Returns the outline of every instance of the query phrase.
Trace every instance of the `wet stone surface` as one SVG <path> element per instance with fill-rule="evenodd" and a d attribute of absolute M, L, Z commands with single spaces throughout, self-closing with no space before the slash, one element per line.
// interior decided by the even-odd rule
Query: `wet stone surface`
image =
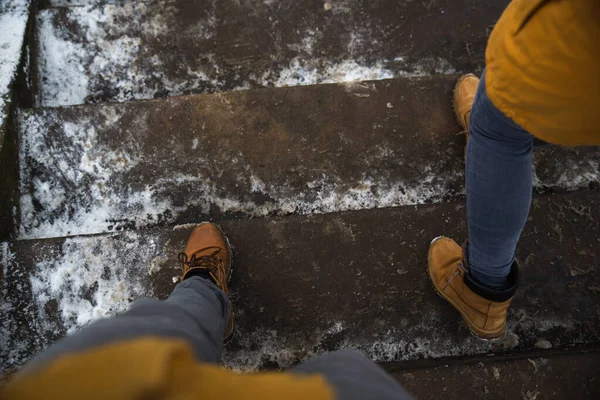
<path fill-rule="evenodd" d="M 358 348 L 378 362 L 386 363 L 427 358 L 455 357 L 557 350 L 597 345 L 600 339 L 599 214 L 598 196 L 594 191 L 537 196 L 517 253 L 523 264 L 524 280 L 510 310 L 507 337 L 495 343 L 482 342 L 471 336 L 452 307 L 435 294 L 426 272 L 426 255 L 431 238 L 447 233 L 460 242 L 466 236 L 464 203 L 449 203 L 309 216 L 230 221 L 221 224 L 234 246 L 235 270 L 230 287 L 237 323 L 236 337 L 223 356 L 226 365 L 235 369 L 285 368 L 319 353 L 344 348 Z M 182 250 L 193 225 L 78 238 L 12 242 L 2 246 L 3 286 L 2 327 L 4 370 L 14 368 L 58 338 L 98 318 L 126 310 L 132 300 L 141 296 L 167 297 L 181 272 L 175 256 Z"/>
<path fill-rule="evenodd" d="M 455 135 L 460 131 L 449 101 L 456 76 L 439 76 L 344 84 L 254 90 L 222 94 L 187 96 L 151 101 L 23 111 L 19 116 L 20 148 L 21 238 L 55 237 L 195 222 L 209 218 L 219 220 L 242 217 L 321 213 L 438 202 L 460 197 L 464 190 L 464 136 Z M 596 148 L 551 148 L 537 152 L 534 179 L 536 191 L 560 191 L 598 187 L 600 150 Z"/>
<path fill-rule="evenodd" d="M 269 86 L 291 86 L 315 83 L 381 79 L 400 76 L 479 71 L 483 68 L 485 44 L 492 27 L 507 4 L 507 0 L 480 2 L 465 0 L 398 1 L 394 0 L 338 0 L 331 2 L 332 8 L 326 11 L 323 0 L 294 1 L 248 0 L 201 0 L 97 1 L 73 0 L 72 4 L 85 6 L 49 8 L 39 12 L 37 26 L 37 101 L 39 106 L 53 106 L 162 97 L 194 93 L 208 93 Z M 70 5 L 68 1 L 54 0 L 56 6 Z"/>
<path fill-rule="evenodd" d="M 518 359 L 500 360 L 490 359 L 475 363 L 452 365 L 442 365 L 435 367 L 398 371 L 393 374 L 416 399 L 436 398 L 441 395 L 450 399 L 522 399 L 526 400 L 545 399 L 594 399 L 600 397 L 600 382 L 597 376 L 600 365 L 600 354 L 596 352 L 546 357 L 533 357 Z"/>

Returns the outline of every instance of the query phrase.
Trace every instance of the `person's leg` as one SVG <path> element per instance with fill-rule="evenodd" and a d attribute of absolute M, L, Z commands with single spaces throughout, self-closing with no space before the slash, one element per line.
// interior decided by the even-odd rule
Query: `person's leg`
<path fill-rule="evenodd" d="M 466 157 L 468 244 L 464 249 L 452 239 L 441 236 L 432 241 L 428 255 L 428 273 L 437 292 L 462 314 L 463 319 L 472 332 L 481 338 L 494 339 L 501 337 L 506 331 L 506 317 L 510 304 L 519 284 L 520 267 L 515 260 L 515 249 L 529 212 L 532 193 L 532 149 L 542 142 L 533 142 L 535 138 L 494 107 L 485 92 L 485 71 L 481 80 L 471 74 L 464 75 L 457 82 L 454 93 L 454 108 L 459 123 L 469 133 Z"/>
<path fill-rule="evenodd" d="M 492 104 L 485 91 L 485 71 L 480 82 L 470 116 L 469 130 L 470 134 L 467 148 L 466 171 L 468 235 L 468 256 L 470 271 L 473 277 L 484 286 L 496 289 L 504 288 L 514 260 L 517 243 L 528 216 L 532 197 L 532 154 L 535 138 L 507 117 Z"/>
<path fill-rule="evenodd" d="M 197 359 L 204 362 L 218 363 L 221 359 L 223 333 L 226 327 L 228 301 L 224 293 L 210 280 L 196 276 L 192 276 L 179 284 L 167 300 L 143 299 L 136 301 L 128 311 L 114 317 L 97 321 L 68 337 L 58 342 L 34 360 L 34 364 L 44 363 L 69 353 L 74 353 L 119 341 L 148 336 L 186 339 L 193 346 Z"/>
<path fill-rule="evenodd" d="M 36 358 L 29 366 L 35 366 L 52 360 L 59 356 L 90 349 L 117 341 L 150 336 L 183 339 L 192 345 L 198 361 L 217 363 L 221 361 L 223 342 L 231 337 L 234 327 L 230 304 L 227 297 L 227 282 L 231 268 L 231 250 L 225 237 L 216 225 L 206 223 L 198 225 L 191 235 L 185 251 L 179 258 L 183 265 L 183 281 L 178 284 L 167 300 L 143 299 L 136 301 L 128 311 L 120 315 L 98 321 L 58 342 Z"/>
<path fill-rule="evenodd" d="M 338 400 L 346 400 L 378 399 L 385 400 L 389 399 L 404 400 L 412 398 L 397 381 L 380 367 L 359 352 L 348 350 L 341 350 L 314 358 L 290 370 L 294 373 L 318 373 L 324 375 L 328 382 L 335 388 Z"/>

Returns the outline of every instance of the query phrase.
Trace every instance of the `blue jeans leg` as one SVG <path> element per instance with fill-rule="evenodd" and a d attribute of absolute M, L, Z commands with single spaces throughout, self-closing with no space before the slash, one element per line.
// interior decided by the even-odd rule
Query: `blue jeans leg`
<path fill-rule="evenodd" d="M 528 216 L 532 198 L 532 154 L 533 148 L 543 144 L 496 108 L 486 94 L 484 70 L 470 116 L 469 139 L 467 148 L 466 171 L 467 211 L 469 238 L 468 250 L 469 266 L 472 276 L 483 285 L 495 289 L 500 289 L 507 285 L 507 277 L 514 259 L 517 243 Z"/>

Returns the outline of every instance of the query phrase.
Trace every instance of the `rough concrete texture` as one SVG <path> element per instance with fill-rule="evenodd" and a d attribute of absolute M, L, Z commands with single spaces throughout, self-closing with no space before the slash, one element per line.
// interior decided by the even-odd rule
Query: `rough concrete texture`
<path fill-rule="evenodd" d="M 18 152 L 16 133 L 14 129 L 10 129 L 5 132 L 3 145 L 0 148 L 0 241 L 7 240 L 13 238 L 18 230 L 18 218 L 17 207 L 19 203 L 18 182 L 19 169 L 17 164 Z M 12 122 L 12 118 L 8 117 L 7 121 Z M 0 131 L 0 136 L 4 134 Z"/>
<path fill-rule="evenodd" d="M 17 74 L 17 69 L 21 60 L 26 27 L 29 14 L 30 0 L 0 0 L 0 45 L 0 153 L 2 149 L 6 132 L 6 128 L 5 124 L 12 99 L 11 92 L 11 88 Z"/>
<path fill-rule="evenodd" d="M 53 106 L 110 101 L 120 101 L 261 87 L 389 78 L 397 76 L 480 70 L 483 66 L 485 44 L 491 28 L 509 0 L 478 2 L 467 0 L 398 1 L 394 0 L 277 1 L 267 0 L 149 0 L 100 5 L 93 1 L 75 1 L 73 5 L 92 4 L 84 7 L 50 8 L 39 12 L 37 25 L 38 77 L 38 106 Z M 69 3 L 61 0 L 53 5 L 65 5 Z"/>
<path fill-rule="evenodd" d="M 466 237 L 464 204 L 448 203 L 308 216 L 230 221 L 221 224 L 234 246 L 235 270 L 230 286 L 237 323 L 236 336 L 224 355 L 225 364 L 235 369 L 284 368 L 320 353 L 341 348 L 358 348 L 378 362 L 530 351 L 599 345 L 600 341 L 600 277 L 598 273 L 600 233 L 600 199 L 595 191 L 537 196 L 518 250 L 525 278 L 510 310 L 507 337 L 495 343 L 483 342 L 471 336 L 454 309 L 435 294 L 426 271 L 426 257 L 430 239 L 444 233 L 460 241 Z M 4 371 L 14 368 L 55 340 L 93 320 L 125 310 L 131 301 L 140 296 L 167 297 L 181 271 L 177 261 L 193 225 L 77 238 L 11 242 L 2 246 L 3 296 L 0 338 Z"/>
<path fill-rule="evenodd" d="M 476 399 L 497 400 L 514 399 L 527 400 L 564 399 L 598 399 L 600 395 L 600 380 L 597 375 L 600 370 L 600 354 L 596 352 L 575 354 L 547 357 L 536 357 L 498 361 L 493 359 L 470 364 L 458 364 L 443 365 L 433 368 L 410 369 L 396 372 L 393 374 L 416 399 L 434 399 L 438 398 L 457 399 Z"/>
<path fill-rule="evenodd" d="M 62 7 L 85 6 L 99 5 L 114 4 L 123 4 L 129 2 L 141 1 L 139 0 L 45 0 L 44 8 Z"/>
<path fill-rule="evenodd" d="M 29 66 L 28 50 L 25 44 L 26 31 L 30 10 L 30 0 L 0 0 L 0 240 L 6 240 L 14 234 L 17 229 L 16 212 L 16 206 L 19 202 L 17 184 L 18 175 L 17 160 L 17 136 L 13 125 L 12 110 L 16 104 L 22 104 L 21 100 L 28 95 L 28 88 L 23 88 Z"/>
<path fill-rule="evenodd" d="M 452 110 L 450 100 L 456 76 L 438 76 L 345 84 L 254 90 L 212 95 L 198 95 L 149 101 L 24 111 L 19 118 L 21 176 L 21 238 L 51 237 L 95 233 L 168 224 L 193 222 L 207 218 L 215 218 L 318 213 L 427 203 L 455 198 L 464 191 L 463 137 Z M 534 179 L 537 190 L 570 190 L 598 186 L 600 148 L 551 148 L 537 153 Z"/>

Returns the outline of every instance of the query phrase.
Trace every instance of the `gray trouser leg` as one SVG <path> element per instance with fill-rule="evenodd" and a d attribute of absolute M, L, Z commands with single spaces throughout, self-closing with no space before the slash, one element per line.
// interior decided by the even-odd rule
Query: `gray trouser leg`
<path fill-rule="evenodd" d="M 164 301 L 149 299 L 137 300 L 128 311 L 115 317 L 101 320 L 58 342 L 27 366 L 29 368 L 38 366 L 59 356 L 92 348 L 118 341 L 149 336 L 184 339 L 193 346 L 198 361 L 214 363 L 219 363 L 221 359 L 223 334 L 227 323 L 228 300 L 223 291 L 211 282 L 199 277 L 191 277 L 177 286 L 169 298 Z M 316 358 L 294 368 L 291 372 L 300 373 L 321 373 L 336 390 L 337 398 L 345 400 L 354 399 L 366 400 L 371 399 L 411 399 L 410 395 L 386 372 L 360 353 L 353 351 L 339 351 Z"/>
<path fill-rule="evenodd" d="M 329 383 L 335 387 L 337 394 L 337 399 L 344 400 L 366 400 L 371 399 L 386 400 L 390 399 L 405 400 L 412 398 L 397 381 L 380 367 L 359 352 L 350 350 L 341 350 L 315 358 L 292 369 L 291 372 L 310 373 L 319 373 L 324 375 Z"/>
<path fill-rule="evenodd" d="M 221 362 L 222 342 L 227 322 L 228 300 L 223 291 L 211 282 L 199 277 L 191 277 L 178 285 L 167 300 L 143 299 L 136 301 L 128 311 L 115 317 L 97 321 L 72 335 L 61 340 L 39 356 L 32 364 L 38 365 L 68 353 L 81 351 L 117 341 L 148 336 L 183 339 L 192 344 L 198 361 L 217 363 Z"/>

